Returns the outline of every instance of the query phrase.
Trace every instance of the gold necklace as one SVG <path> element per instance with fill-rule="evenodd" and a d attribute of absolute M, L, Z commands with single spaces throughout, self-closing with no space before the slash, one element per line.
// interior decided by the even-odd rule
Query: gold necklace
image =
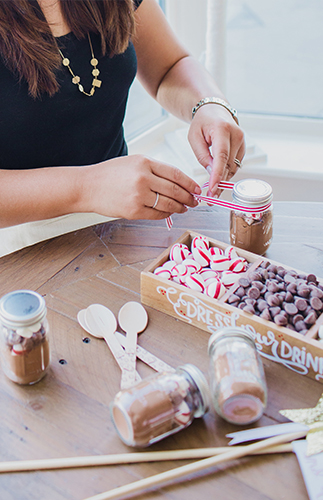
<path fill-rule="evenodd" d="M 60 49 L 58 49 L 60 54 L 62 58 L 62 64 L 67 67 L 70 72 L 72 76 L 72 83 L 78 86 L 79 91 L 89 97 L 93 96 L 96 89 L 101 87 L 102 81 L 96 77 L 101 73 L 97 67 L 99 61 L 95 58 L 91 41 L 90 35 L 88 33 L 88 38 L 90 46 L 92 58 L 91 57 L 90 63 L 93 67 L 92 74 L 94 77 L 92 83 L 92 87 L 89 93 L 85 91 L 83 86 L 78 75 L 75 75 L 70 65 L 70 60 L 64 56 Z"/>

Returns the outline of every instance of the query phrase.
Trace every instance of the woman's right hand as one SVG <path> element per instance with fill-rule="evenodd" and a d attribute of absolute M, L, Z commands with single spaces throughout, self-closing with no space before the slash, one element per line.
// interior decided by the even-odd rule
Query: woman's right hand
<path fill-rule="evenodd" d="M 198 203 L 192 194 L 201 194 L 201 189 L 197 183 L 177 168 L 142 155 L 132 155 L 116 158 L 97 164 L 80 168 L 81 192 L 80 211 L 97 213 L 106 216 L 130 219 L 163 219 L 174 213 L 183 213 L 187 211 L 187 207 L 196 207 Z M 157 205 L 152 209 L 157 199 L 159 193 Z"/>

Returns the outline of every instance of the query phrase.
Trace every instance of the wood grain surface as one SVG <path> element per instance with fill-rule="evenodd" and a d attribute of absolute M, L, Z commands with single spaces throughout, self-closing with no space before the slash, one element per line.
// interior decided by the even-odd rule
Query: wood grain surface
<path fill-rule="evenodd" d="M 229 244 L 229 215 L 226 210 L 212 207 L 199 207 L 181 216 L 175 216 L 172 231 L 167 230 L 164 221 L 132 221 L 120 220 L 71 233 L 25 249 L 0 259 L 0 295 L 21 288 L 33 289 L 44 295 L 48 309 L 52 361 L 50 371 L 42 381 L 32 386 L 20 386 L 9 381 L 0 370 L 0 411 L 1 461 L 50 458 L 132 452 L 116 435 L 109 413 L 109 405 L 119 388 L 120 372 L 104 340 L 89 337 L 76 322 L 77 311 L 93 303 L 103 303 L 116 314 L 124 303 L 130 300 L 140 301 L 140 272 L 188 228 Z M 199 498 L 234 500 L 307 500 L 307 494 L 296 457 L 292 453 L 244 458 L 191 476 L 182 481 L 140 495 L 141 499 L 195 500 Z M 8 473 L 0 474 L 0 500 L 80 500 L 139 479 L 185 464 L 190 461 L 170 461 L 61 470 Z M 274 206 L 274 239 L 266 257 L 306 272 L 323 276 L 323 203 L 276 202 Z M 173 366 L 192 362 L 207 375 L 207 345 L 209 334 L 148 307 L 149 325 L 139 337 L 138 343 Z M 323 385 L 264 359 L 269 394 L 267 410 L 256 426 L 268 425 L 286 421 L 277 411 L 284 408 L 301 408 L 314 406 L 322 393 Z M 204 418 L 195 420 L 189 428 L 149 448 L 153 451 L 227 445 L 225 434 L 239 429 L 221 419 L 211 410 Z M 139 361 L 136 368 L 143 377 L 154 372 Z"/>

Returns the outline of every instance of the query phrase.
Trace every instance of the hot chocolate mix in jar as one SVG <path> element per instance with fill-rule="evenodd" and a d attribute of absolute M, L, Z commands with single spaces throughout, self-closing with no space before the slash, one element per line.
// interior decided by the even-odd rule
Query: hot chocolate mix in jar
<path fill-rule="evenodd" d="M 18 290 L 7 294 L 0 299 L 0 333 L 1 341 L 0 345 L 1 363 L 4 372 L 11 381 L 24 385 L 34 384 L 43 378 L 47 371 L 50 363 L 50 353 L 48 339 L 48 323 L 46 317 L 46 307 L 44 298 L 36 292 L 28 290 Z"/>
<path fill-rule="evenodd" d="M 263 211 L 247 212 L 240 210 L 231 210 L 230 219 L 230 240 L 232 245 L 257 254 L 262 255 L 266 252 L 270 245 L 272 240 L 273 227 L 272 202 L 273 195 L 271 186 L 267 182 L 257 179 L 244 179 L 235 183 L 233 188 L 232 195 L 234 203 L 249 208 L 259 209 L 259 207 L 266 206 Z"/>
<path fill-rule="evenodd" d="M 146 378 L 131 388 L 118 392 L 111 406 L 112 419 L 119 436 L 128 446 L 145 447 L 183 429 L 192 423 L 193 419 L 204 415 L 209 408 L 209 389 L 205 378 L 201 371 L 193 365 L 187 364 L 170 373 L 165 372 Z"/>
<path fill-rule="evenodd" d="M 241 328 L 226 327 L 218 330 L 210 337 L 208 349 L 210 361 L 210 369 L 211 395 L 215 410 L 218 414 L 231 423 L 245 425 L 254 422 L 260 418 L 266 406 L 267 396 L 267 390 L 263 366 L 252 336 Z"/>

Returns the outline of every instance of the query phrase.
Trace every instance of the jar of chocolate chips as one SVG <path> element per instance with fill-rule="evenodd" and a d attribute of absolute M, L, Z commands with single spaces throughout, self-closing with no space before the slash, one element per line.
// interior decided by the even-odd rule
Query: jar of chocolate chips
<path fill-rule="evenodd" d="M 34 384 L 43 378 L 47 371 L 50 363 L 50 353 L 48 339 L 48 323 L 46 317 L 46 307 L 44 298 L 36 292 L 28 290 L 17 290 L 4 295 L 0 300 L 0 333 L 1 341 L 0 346 L 1 364 L 4 371 L 8 378 L 19 384 Z"/>
<path fill-rule="evenodd" d="M 230 240 L 232 245 L 257 254 L 262 255 L 266 252 L 270 245 L 272 240 L 273 227 L 272 202 L 273 195 L 271 186 L 267 182 L 257 179 L 244 179 L 235 183 L 233 188 L 232 195 L 234 203 L 243 207 L 258 209 L 260 207 L 267 206 L 262 212 L 245 212 L 243 209 L 239 210 L 232 210 L 230 216 Z"/>

